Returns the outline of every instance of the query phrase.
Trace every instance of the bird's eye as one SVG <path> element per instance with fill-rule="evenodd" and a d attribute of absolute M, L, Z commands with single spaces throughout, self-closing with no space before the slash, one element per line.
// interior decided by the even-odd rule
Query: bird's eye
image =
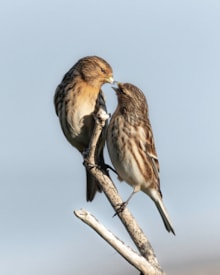
<path fill-rule="evenodd" d="M 100 69 L 102 73 L 106 74 L 106 70 L 101 67 Z"/>

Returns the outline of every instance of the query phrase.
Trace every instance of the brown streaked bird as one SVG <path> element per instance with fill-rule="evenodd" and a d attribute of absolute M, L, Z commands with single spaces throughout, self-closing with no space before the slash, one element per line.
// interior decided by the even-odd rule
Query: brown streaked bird
<path fill-rule="evenodd" d="M 68 141 L 82 154 L 86 153 L 88 149 L 94 126 L 94 122 L 93 113 L 98 111 L 101 106 L 106 112 L 106 107 L 101 86 L 106 83 L 113 83 L 113 74 L 111 66 L 102 58 L 95 56 L 88 56 L 79 60 L 64 76 L 61 82 L 58 86 L 55 92 L 54 101 L 56 113 L 58 115 L 62 130 Z M 97 182 L 93 176 L 86 170 L 87 178 L 87 201 L 92 201 L 97 191 L 101 191 Z M 103 150 L 107 125 L 107 123 L 105 129 L 100 137 L 97 148 L 96 157 L 96 163 L 101 166 L 104 166 Z"/>
<path fill-rule="evenodd" d="M 162 200 L 162 194 L 160 189 L 159 164 L 154 141 L 151 125 L 149 120 L 148 107 L 146 99 L 142 91 L 134 85 L 127 83 L 119 83 L 117 88 L 112 87 L 116 92 L 118 100 L 118 104 L 110 122 L 107 133 L 107 145 L 110 158 L 114 167 L 118 174 L 120 180 L 124 180 L 135 189 L 125 203 L 126 205 L 134 193 L 135 193 L 141 190 L 149 196 L 154 202 L 161 216 L 165 226 L 168 232 L 172 232 L 175 236 L 175 233 L 166 209 Z"/>

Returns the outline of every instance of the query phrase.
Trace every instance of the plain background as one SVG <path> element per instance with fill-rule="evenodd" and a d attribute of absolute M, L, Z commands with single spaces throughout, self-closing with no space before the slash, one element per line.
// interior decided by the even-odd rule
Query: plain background
<path fill-rule="evenodd" d="M 0 162 L 0 273 L 5 275 L 116 274 L 139 274 L 91 229 L 77 219 L 72 213 L 74 209 L 85 208 L 91 212 L 108 228 L 132 247 L 134 247 L 117 217 L 112 219 L 113 211 L 103 194 L 98 194 L 92 204 L 85 201 L 85 175 L 80 154 L 68 144 L 62 133 L 54 110 L 53 101 L 54 92 L 66 71 L 80 58 L 87 55 L 97 55 L 106 59 L 113 67 L 115 80 L 133 83 L 143 90 L 148 100 L 151 120 L 161 167 L 161 186 L 165 203 L 174 225 L 177 237 L 167 233 L 152 201 L 145 194 L 137 193 L 129 204 L 129 208 L 148 237 L 163 268 L 169 274 L 217 274 L 219 269 L 220 251 L 219 152 L 220 129 L 219 124 L 220 110 L 219 106 L 220 98 L 220 2 L 216 0 L 202 1 L 197 0 L 163 1 L 138 0 L 134 1 L 69 0 L 55 1 L 2 0 L 0 12 L 0 68 L 0 121 L 1 125 Z M 105 85 L 103 89 L 105 93 L 109 112 L 113 113 L 116 106 L 116 95 L 109 85 Z M 112 176 L 123 199 L 126 199 L 132 190 L 127 184 L 119 182 Z M 106 150 L 106 161 L 110 163 Z"/>

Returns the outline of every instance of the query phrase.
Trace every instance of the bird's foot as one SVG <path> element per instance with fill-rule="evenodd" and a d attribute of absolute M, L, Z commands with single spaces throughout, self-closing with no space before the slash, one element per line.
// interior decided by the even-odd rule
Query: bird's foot
<path fill-rule="evenodd" d="M 127 201 L 126 201 L 122 203 L 117 206 L 116 207 L 116 211 L 114 215 L 112 216 L 114 217 L 118 215 L 123 212 L 126 207 L 128 203 Z"/>
<path fill-rule="evenodd" d="M 91 170 L 91 169 L 99 167 L 98 165 L 90 163 L 86 158 L 85 158 L 83 162 L 83 165 L 86 166 L 87 169 Z"/>
<path fill-rule="evenodd" d="M 101 169 L 105 171 L 108 171 L 108 169 L 112 170 L 118 177 L 118 174 L 114 168 L 113 168 L 109 165 L 105 163 L 102 163 L 100 166 Z"/>

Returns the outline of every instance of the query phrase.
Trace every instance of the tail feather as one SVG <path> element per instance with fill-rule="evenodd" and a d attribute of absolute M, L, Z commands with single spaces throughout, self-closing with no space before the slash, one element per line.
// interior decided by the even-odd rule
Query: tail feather
<path fill-rule="evenodd" d="M 94 198 L 97 191 L 100 192 L 102 192 L 102 189 L 98 181 L 91 175 L 87 169 L 86 169 L 87 187 L 87 193 L 86 195 L 87 201 L 92 201 Z M 103 147 L 99 153 L 98 159 L 96 161 L 97 164 L 104 174 L 108 176 L 110 179 L 110 176 L 108 170 L 108 169 L 112 169 L 115 173 L 116 172 L 115 170 L 105 163 L 103 155 Z"/>
<path fill-rule="evenodd" d="M 87 186 L 86 197 L 87 201 L 92 201 L 94 198 L 97 191 L 100 192 L 101 192 L 101 189 L 97 180 L 86 170 L 86 176 Z"/>
<path fill-rule="evenodd" d="M 171 221 L 165 208 L 162 201 L 160 202 L 159 200 L 159 202 L 155 202 L 157 208 L 161 216 L 164 223 L 165 227 L 166 228 L 168 232 L 172 232 L 175 236 L 175 232 L 172 225 Z M 162 202 L 162 205 L 161 203 Z"/>
<path fill-rule="evenodd" d="M 92 201 L 94 198 L 97 191 L 100 192 L 103 190 L 101 188 L 98 181 L 91 175 L 87 169 L 86 170 L 86 180 L 87 184 L 86 197 L 87 201 Z M 103 148 L 102 148 L 98 155 L 97 160 L 96 158 L 96 162 L 101 168 L 104 164 L 105 165 L 103 154 Z"/>
<path fill-rule="evenodd" d="M 175 236 L 175 232 L 174 230 L 170 219 L 167 211 L 160 195 L 158 192 L 153 192 L 153 195 L 151 192 L 151 198 L 153 199 L 158 210 L 164 223 L 165 227 L 168 232 L 172 232 Z"/>

